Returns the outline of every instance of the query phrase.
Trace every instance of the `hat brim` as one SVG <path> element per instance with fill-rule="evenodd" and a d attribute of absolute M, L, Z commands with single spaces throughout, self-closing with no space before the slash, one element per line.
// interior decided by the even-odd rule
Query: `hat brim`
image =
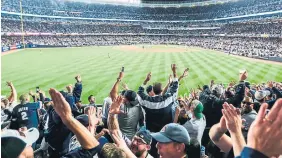
<path fill-rule="evenodd" d="M 25 140 L 27 144 L 27 145 L 31 145 L 35 142 L 36 142 L 39 137 L 39 131 L 35 128 L 31 128 L 26 131 L 24 133 L 26 137 L 25 136 Z"/>
<path fill-rule="evenodd" d="M 173 140 L 164 135 L 162 132 L 157 132 L 159 133 L 154 133 L 150 135 L 158 142 L 163 143 L 168 143 L 173 142 Z"/>

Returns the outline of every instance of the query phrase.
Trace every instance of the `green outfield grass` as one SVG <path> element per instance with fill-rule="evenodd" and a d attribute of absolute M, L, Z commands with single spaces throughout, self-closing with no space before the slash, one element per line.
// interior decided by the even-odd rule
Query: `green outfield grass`
<path fill-rule="evenodd" d="M 83 81 L 83 89 L 82 100 L 86 103 L 87 98 L 91 93 L 96 97 L 97 103 L 102 103 L 102 101 L 109 93 L 114 82 L 115 82 L 121 67 L 125 66 L 125 76 L 123 81 L 129 85 L 130 89 L 137 90 L 142 83 L 147 73 L 152 71 L 152 79 L 149 84 L 158 81 L 165 84 L 171 71 L 170 66 L 171 63 L 176 63 L 178 67 L 178 74 L 180 75 L 186 67 L 190 68 L 189 76 L 180 82 L 180 95 L 188 92 L 190 88 L 195 88 L 199 85 L 208 84 L 212 78 L 218 83 L 220 82 L 227 83 L 232 80 L 238 80 L 238 72 L 242 69 L 247 69 L 249 73 L 248 81 L 252 83 L 260 83 L 269 80 L 282 81 L 282 65 L 268 64 L 241 59 L 218 52 L 199 48 L 192 48 L 177 46 L 146 46 L 143 50 L 141 46 L 131 46 L 113 47 L 111 46 L 107 47 L 94 47 L 72 48 L 28 49 L 8 55 L 2 56 L 2 78 L 1 89 L 2 95 L 9 95 L 9 88 L 5 85 L 5 81 L 12 81 L 18 91 L 18 95 L 26 93 L 30 90 L 35 91 L 36 86 L 45 91 L 52 87 L 62 91 L 66 85 L 75 83 L 74 75 L 81 74 Z M 173 49 L 178 50 L 174 52 L 168 52 Z"/>

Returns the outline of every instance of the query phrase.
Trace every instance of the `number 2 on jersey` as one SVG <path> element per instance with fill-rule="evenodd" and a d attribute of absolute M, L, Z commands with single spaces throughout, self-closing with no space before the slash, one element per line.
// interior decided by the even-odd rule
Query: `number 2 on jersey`
<path fill-rule="evenodd" d="M 28 119 L 27 114 L 26 112 L 22 112 L 21 114 L 22 118 L 22 120 L 27 120 Z"/>

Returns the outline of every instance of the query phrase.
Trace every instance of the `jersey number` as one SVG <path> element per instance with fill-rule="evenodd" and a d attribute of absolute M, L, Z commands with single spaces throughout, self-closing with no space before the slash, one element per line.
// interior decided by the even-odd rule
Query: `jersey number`
<path fill-rule="evenodd" d="M 22 118 L 22 120 L 27 120 L 28 119 L 27 114 L 26 112 L 22 112 L 21 114 Z"/>

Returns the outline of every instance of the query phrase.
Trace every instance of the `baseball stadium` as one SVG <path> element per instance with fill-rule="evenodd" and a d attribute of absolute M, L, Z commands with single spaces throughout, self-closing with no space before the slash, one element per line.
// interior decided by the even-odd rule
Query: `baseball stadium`
<path fill-rule="evenodd" d="M 282 131 L 278 124 L 282 125 L 282 119 L 274 119 L 282 116 L 282 68 L 282 0 L 113 0 L 1 0 L 1 124 L 2 128 L 1 141 L 1 157 L 54 157 L 91 157 L 100 158 L 123 157 L 206 158 L 241 157 L 279 157 L 282 153 L 282 142 L 277 141 L 276 148 L 270 151 L 263 147 L 268 143 L 273 144 L 272 140 L 282 140 Z M 252 145 L 252 140 L 262 139 L 264 134 L 266 143 L 261 143 L 261 148 Z M 261 128 L 267 129 L 269 125 L 274 126 L 268 129 L 276 132 L 270 139 Z M 262 122 L 257 121 L 264 108 L 268 112 Z M 262 136 L 255 135 L 260 129 Z"/>

